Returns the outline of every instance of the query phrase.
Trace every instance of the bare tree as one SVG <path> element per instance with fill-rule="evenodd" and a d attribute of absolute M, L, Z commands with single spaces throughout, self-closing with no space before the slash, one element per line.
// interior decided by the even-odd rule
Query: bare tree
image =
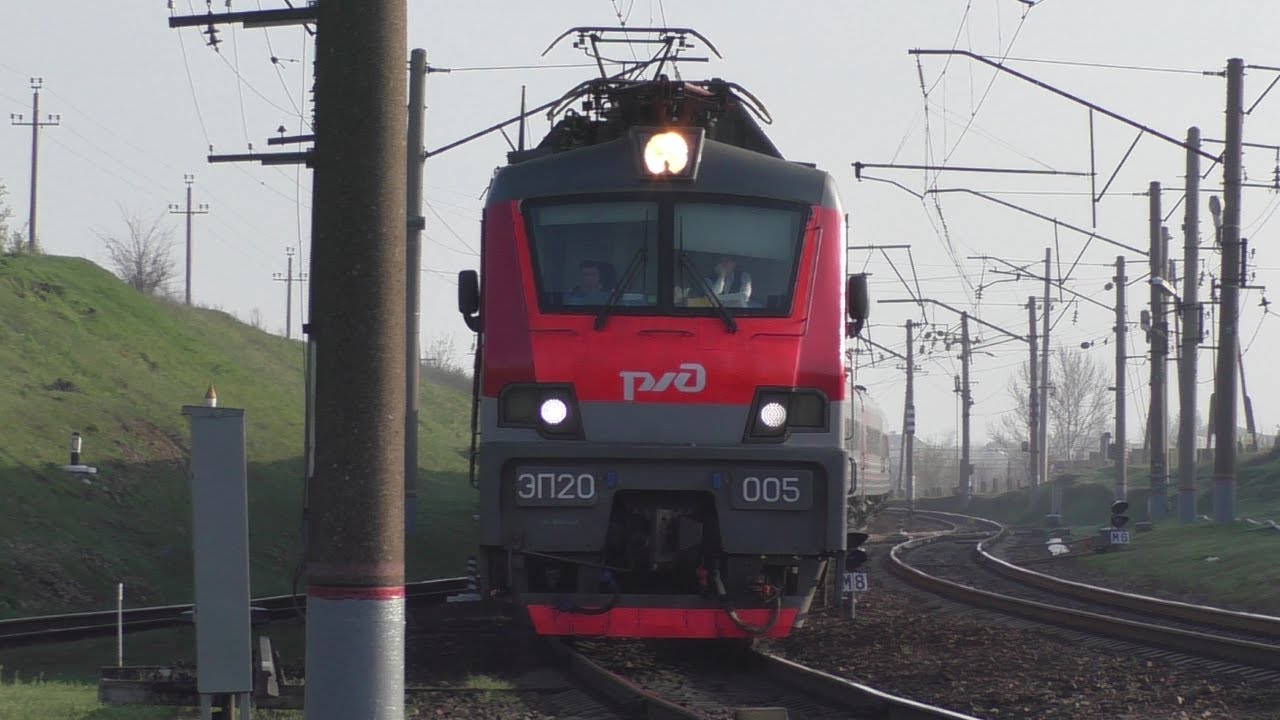
<path fill-rule="evenodd" d="M 25 234 L 19 230 L 11 230 L 9 224 L 12 214 L 11 208 L 4 202 L 4 198 L 7 194 L 7 188 L 0 182 L 0 252 L 8 254 L 24 254 L 30 251 Z"/>
<path fill-rule="evenodd" d="M 1049 457 L 1070 460 L 1086 457 L 1089 451 L 1098 447 L 1099 436 L 1107 426 L 1113 406 L 1112 391 L 1108 390 L 1110 378 L 1102 365 L 1085 352 L 1059 347 L 1054 354 L 1052 378 L 1054 383 L 1050 390 L 1049 406 L 1050 424 Z"/>
<path fill-rule="evenodd" d="M 464 365 L 459 356 L 454 335 L 448 334 L 435 336 L 424 349 L 421 365 L 421 377 L 423 381 L 446 386 L 468 393 L 472 391 L 472 375 L 470 365 Z"/>
<path fill-rule="evenodd" d="M 958 450 L 953 438 L 949 439 L 935 438 L 928 439 L 918 438 L 914 444 L 913 473 L 918 492 L 925 495 L 935 494 L 948 495 L 952 494 L 952 488 L 958 484 Z M 928 492 L 929 488 L 937 488 L 936 494 Z"/>
<path fill-rule="evenodd" d="M 175 262 L 172 256 L 173 242 L 173 229 L 162 224 L 163 214 L 149 221 L 136 211 L 126 211 L 121 208 L 126 230 L 123 236 L 105 232 L 95 231 L 107 251 L 111 269 L 125 282 L 140 292 L 153 295 L 165 295 L 176 275 Z"/>
<path fill-rule="evenodd" d="M 433 338 L 425 349 L 423 356 L 423 365 L 433 369 L 447 372 L 464 370 L 457 360 L 456 344 L 454 334 L 440 335 Z"/>
<path fill-rule="evenodd" d="M 1052 379 L 1049 396 L 1049 452 L 1052 459 L 1068 460 L 1079 458 L 1097 446 L 1099 435 L 1107 428 L 1113 407 L 1112 391 L 1108 390 L 1110 378 L 1103 366 L 1085 353 L 1059 346 L 1051 355 Z M 1009 383 L 1008 394 L 1013 407 L 996 421 L 988 424 L 988 434 L 996 445 L 1008 451 L 1020 450 L 1021 444 L 1029 438 L 1028 423 L 1028 366 L 1024 361 L 1018 374 Z"/>

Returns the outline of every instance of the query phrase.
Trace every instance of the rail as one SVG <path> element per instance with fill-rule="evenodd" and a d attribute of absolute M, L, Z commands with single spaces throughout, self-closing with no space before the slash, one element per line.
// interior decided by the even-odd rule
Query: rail
<path fill-rule="evenodd" d="M 74 640 L 93 636 L 113 634 L 117 627 L 117 610 L 71 613 L 0 620 L 0 647 Z M 129 609 L 123 611 L 123 622 L 125 633 L 188 624 L 195 608 L 190 603 Z M 270 622 L 305 609 L 305 596 L 278 595 L 251 599 L 255 622 Z M 467 587 L 467 577 L 454 577 L 406 583 L 406 599 L 420 602 L 443 597 L 449 593 L 465 591 Z"/>
<path fill-rule="evenodd" d="M 1067 628 L 1244 665 L 1280 670 L 1280 646 L 1118 618 L 1062 606 L 1009 596 L 964 585 L 931 575 L 908 564 L 902 557 L 910 551 L 936 542 L 958 540 L 956 535 L 939 535 L 908 540 L 893 547 L 888 558 L 890 571 L 912 584 L 952 600 Z M 1153 619 L 1186 619 L 1172 614 L 1171 606 L 1199 607 L 1105 590 L 1090 600 L 1103 605 L 1118 606 L 1118 596 L 1124 596 L 1129 608 L 1139 610 Z M 1068 589 L 1075 592 L 1091 586 L 1063 581 L 1036 573 L 1038 583 L 1055 594 Z M 984 523 L 993 528 L 983 543 L 989 543 L 1007 531 L 999 523 L 979 518 L 969 518 L 970 522 Z M 1225 616 L 1248 615 L 1231 611 L 1207 612 L 1216 609 L 1204 608 L 1206 614 L 1220 619 Z M 957 518 L 968 517 L 947 513 L 931 513 Z M 1268 622 L 1266 627 L 1275 628 Z"/>

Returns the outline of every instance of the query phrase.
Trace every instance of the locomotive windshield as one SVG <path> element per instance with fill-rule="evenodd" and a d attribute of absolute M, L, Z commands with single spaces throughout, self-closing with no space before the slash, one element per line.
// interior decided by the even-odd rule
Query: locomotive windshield
<path fill-rule="evenodd" d="M 541 206 L 531 209 L 530 232 L 540 303 L 544 311 L 581 308 L 589 310 L 605 305 L 620 281 L 627 280 L 618 300 L 618 306 L 653 306 L 657 304 L 658 204 L 649 202 L 603 202 Z M 629 278 L 623 276 L 635 264 Z"/>
<path fill-rule="evenodd" d="M 618 289 L 615 313 L 703 315 L 721 312 L 717 304 L 740 316 L 786 316 L 791 309 L 807 209 L 797 205 L 735 201 L 577 202 L 533 205 L 525 208 L 540 310 L 554 313 L 595 313 L 608 304 L 611 296 Z"/>

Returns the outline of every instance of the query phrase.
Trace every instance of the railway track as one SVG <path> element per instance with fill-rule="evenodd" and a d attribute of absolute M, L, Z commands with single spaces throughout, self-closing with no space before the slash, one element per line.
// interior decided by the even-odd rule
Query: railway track
<path fill-rule="evenodd" d="M 710 646 L 707 653 L 688 653 L 689 643 L 671 642 L 656 650 L 670 665 L 659 679 L 652 673 L 636 678 L 595 658 L 611 643 L 580 643 L 552 640 L 529 664 L 537 669 L 530 678 L 505 691 L 487 690 L 488 694 L 534 698 L 533 705 L 551 717 L 573 717 L 581 720 L 733 718 L 736 708 L 775 708 L 774 714 L 755 715 L 760 718 L 786 717 L 792 720 L 851 718 L 913 720 L 962 719 L 970 717 L 901 698 L 779 658 L 740 647 Z M 101 611 L 0 620 L 0 648 L 66 641 L 116 633 L 117 612 Z M 188 669 L 124 668 L 109 678 L 112 694 L 127 702 L 187 705 L 194 702 L 195 677 Z M 128 609 L 122 613 L 125 633 L 191 623 L 191 604 Z M 467 705 L 477 694 L 477 689 L 412 681 L 406 685 L 406 701 Z M 442 602 L 448 595 L 466 590 L 467 578 L 446 578 L 405 585 L 408 602 L 416 610 Z M 282 595 L 253 599 L 255 624 L 288 619 L 305 610 L 305 596 Z M 263 708 L 301 708 L 302 686 L 282 685 L 278 696 L 254 699 Z M 485 642 L 486 635 L 470 625 L 462 634 L 471 640 Z M 509 637 L 497 643 L 518 654 Z M 615 652 L 628 644 L 613 644 Z"/>
<path fill-rule="evenodd" d="M 0 647 L 6 647 L 83 639 L 89 637 L 114 634 L 117 629 L 117 611 L 95 611 L 0 620 Z M 187 624 L 191 622 L 192 604 L 127 609 L 123 611 L 123 625 L 125 633 Z M 407 602 L 429 604 L 443 602 L 449 594 L 464 591 L 467 587 L 467 577 L 457 577 L 430 580 L 405 584 Z M 305 596 L 279 595 L 252 599 L 251 604 L 255 623 L 287 618 L 305 609 Z"/>
<path fill-rule="evenodd" d="M 890 571 L 908 583 L 955 601 L 1061 627 L 1214 661 L 1213 669 L 1243 671 L 1259 678 L 1278 679 L 1280 668 L 1280 618 L 1236 612 L 1119 592 L 1053 577 L 1022 568 L 992 555 L 989 549 L 1009 532 L 997 523 L 968 517 L 970 523 L 987 527 L 983 534 L 938 534 L 912 539 L 893 547 L 888 558 Z M 944 520 L 967 517 L 942 514 Z"/>
<path fill-rule="evenodd" d="M 762 720 L 782 717 L 791 720 L 834 720 L 838 718 L 873 720 L 974 720 L 969 716 L 902 698 L 769 654 L 731 645 L 683 641 L 611 642 L 556 643 L 574 675 L 630 712 L 629 716 L 654 720 L 726 720 L 738 717 L 735 713 L 746 708 Z"/>

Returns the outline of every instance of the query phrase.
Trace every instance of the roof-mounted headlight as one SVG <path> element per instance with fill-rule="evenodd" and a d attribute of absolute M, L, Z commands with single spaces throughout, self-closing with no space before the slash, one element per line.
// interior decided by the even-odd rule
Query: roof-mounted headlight
<path fill-rule="evenodd" d="M 703 128 L 682 127 L 678 128 L 633 128 L 631 132 L 632 147 L 637 160 L 637 170 L 642 177 L 652 180 L 695 180 L 701 156 L 704 134 Z"/>
<path fill-rule="evenodd" d="M 682 173 L 689 164 L 689 148 L 688 143 L 680 133 L 670 131 L 652 135 L 646 143 L 643 157 L 646 168 L 650 174 L 657 175 L 667 174 L 676 175 Z"/>

